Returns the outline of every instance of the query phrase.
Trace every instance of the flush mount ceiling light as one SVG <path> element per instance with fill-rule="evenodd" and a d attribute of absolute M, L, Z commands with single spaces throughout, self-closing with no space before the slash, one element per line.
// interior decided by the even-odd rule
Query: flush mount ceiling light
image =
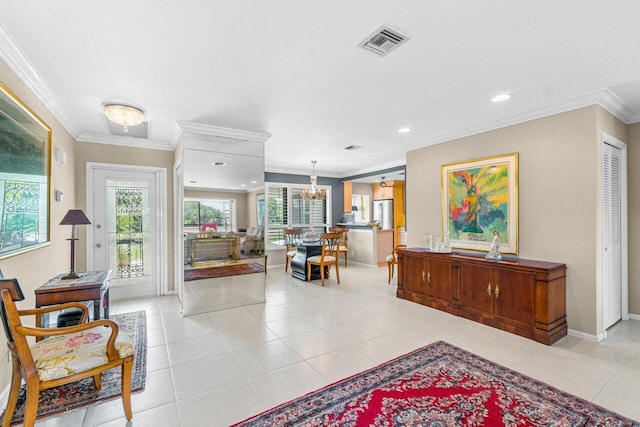
<path fill-rule="evenodd" d="M 140 125 L 144 120 L 144 113 L 141 109 L 123 104 L 107 104 L 104 111 L 107 118 L 114 123 L 123 126 L 124 133 L 128 131 L 128 127 Z"/>
<path fill-rule="evenodd" d="M 411 128 L 409 127 L 403 127 L 398 129 L 398 133 L 407 133 L 411 131 Z"/>
<path fill-rule="evenodd" d="M 512 94 L 510 93 L 503 93 L 495 95 L 491 100 L 492 102 L 496 103 L 503 102 L 509 100 L 512 96 Z"/>

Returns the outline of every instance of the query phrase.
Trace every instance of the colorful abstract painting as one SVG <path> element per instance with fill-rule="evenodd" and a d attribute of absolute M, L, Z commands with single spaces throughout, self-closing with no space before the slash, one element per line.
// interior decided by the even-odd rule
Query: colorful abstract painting
<path fill-rule="evenodd" d="M 517 219 L 518 193 L 517 189 L 518 157 L 517 153 L 441 166 L 442 167 L 443 231 L 449 233 L 449 237 L 454 248 L 478 250 L 488 250 L 495 235 L 499 235 L 501 253 L 517 253 Z"/>

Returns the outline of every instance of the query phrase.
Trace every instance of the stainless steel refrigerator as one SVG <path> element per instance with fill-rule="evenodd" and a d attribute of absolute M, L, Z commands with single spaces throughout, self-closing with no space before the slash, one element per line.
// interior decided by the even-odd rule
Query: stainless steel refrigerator
<path fill-rule="evenodd" d="M 389 199 L 387 200 L 377 200 L 373 202 L 373 220 L 379 222 L 381 229 L 387 230 L 393 229 L 394 225 L 393 216 L 393 200 Z"/>

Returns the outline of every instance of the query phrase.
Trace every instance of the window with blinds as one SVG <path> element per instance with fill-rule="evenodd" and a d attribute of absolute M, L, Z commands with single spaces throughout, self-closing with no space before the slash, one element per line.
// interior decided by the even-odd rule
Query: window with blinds
<path fill-rule="evenodd" d="M 284 239 L 282 231 L 286 228 L 302 228 L 306 230 L 312 226 L 318 233 L 330 226 L 331 187 L 317 186 L 327 190 L 327 197 L 323 200 L 306 200 L 302 195 L 302 191 L 308 187 L 297 185 L 268 183 L 267 188 L 267 229 L 268 243 L 282 244 Z"/>

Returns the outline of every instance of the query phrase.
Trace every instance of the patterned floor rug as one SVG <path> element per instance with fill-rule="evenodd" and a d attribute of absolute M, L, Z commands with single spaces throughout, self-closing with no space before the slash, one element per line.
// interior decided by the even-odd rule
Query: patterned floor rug
<path fill-rule="evenodd" d="M 97 390 L 92 378 L 61 386 L 41 392 L 40 396 L 37 419 L 38 420 L 65 412 L 72 411 L 82 407 L 99 403 L 109 400 L 120 398 L 120 368 L 114 368 L 102 374 L 102 390 Z M 112 315 L 110 319 L 118 324 L 121 332 L 126 334 L 133 340 L 135 351 L 135 359 L 132 371 L 131 389 L 133 394 L 144 390 L 146 378 L 146 355 L 147 349 L 146 326 L 146 316 L 144 311 Z M 23 422 L 26 397 L 25 390 L 23 385 L 11 425 Z M 121 414 L 124 416 L 124 409 Z"/>
<path fill-rule="evenodd" d="M 486 426 L 640 426 L 640 424 L 591 403 L 454 346 L 440 341 L 271 409 L 235 425 L 242 426 Z"/>
<path fill-rule="evenodd" d="M 250 263 L 246 264 L 240 264 L 205 268 L 201 268 L 190 270 L 184 270 L 184 280 L 188 281 L 212 278 L 226 277 L 229 276 L 256 273 L 264 273 L 264 266 L 257 263 Z"/>

